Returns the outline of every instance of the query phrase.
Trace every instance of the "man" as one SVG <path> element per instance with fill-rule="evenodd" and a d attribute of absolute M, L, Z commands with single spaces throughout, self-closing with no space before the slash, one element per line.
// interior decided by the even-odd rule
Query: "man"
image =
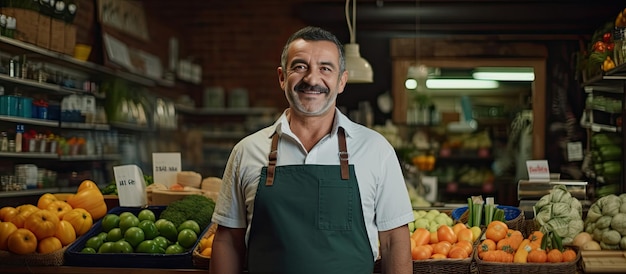
<path fill-rule="evenodd" d="M 336 108 L 336 96 L 343 91 L 348 78 L 342 45 L 333 34 L 316 27 L 306 27 L 291 35 L 284 48 L 277 77 L 290 106 L 274 124 L 243 139 L 234 147 L 224 171 L 223 184 L 212 220 L 219 225 L 214 239 L 210 273 L 218 274 L 239 273 L 245 268 L 251 273 L 313 273 L 317 274 L 338 273 L 372 273 L 374 261 L 380 256 L 383 273 L 395 274 L 412 273 L 409 233 L 407 223 L 413 220 L 412 209 L 401 170 L 394 149 L 381 135 L 372 130 L 351 121 Z"/>

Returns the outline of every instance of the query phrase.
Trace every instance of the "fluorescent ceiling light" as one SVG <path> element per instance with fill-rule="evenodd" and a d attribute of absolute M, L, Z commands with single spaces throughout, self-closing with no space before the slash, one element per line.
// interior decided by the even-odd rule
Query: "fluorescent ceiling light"
<path fill-rule="evenodd" d="M 428 79 L 426 82 L 426 87 L 430 89 L 495 89 L 499 87 L 499 83 L 497 81 L 489 80 L 463 79 Z"/>
<path fill-rule="evenodd" d="M 511 81 L 534 81 L 535 76 L 532 68 L 495 68 L 477 68 L 473 73 L 473 78 L 477 79 L 486 80 Z"/>

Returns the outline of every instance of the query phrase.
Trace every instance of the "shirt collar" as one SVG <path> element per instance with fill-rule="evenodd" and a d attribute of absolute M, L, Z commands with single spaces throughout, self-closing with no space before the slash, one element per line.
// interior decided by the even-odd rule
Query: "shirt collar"
<path fill-rule="evenodd" d="M 355 124 L 345 115 L 337 108 L 335 107 L 336 113 L 330 135 L 332 136 L 336 135 L 339 127 L 343 127 L 346 133 L 346 137 L 350 137 L 350 133 L 351 133 L 353 129 Z M 289 127 L 289 123 L 286 116 L 287 108 L 276 121 L 273 125 L 274 129 L 267 138 L 271 138 L 274 133 L 278 133 L 279 135 L 286 134 L 293 136 L 294 135 Z"/>

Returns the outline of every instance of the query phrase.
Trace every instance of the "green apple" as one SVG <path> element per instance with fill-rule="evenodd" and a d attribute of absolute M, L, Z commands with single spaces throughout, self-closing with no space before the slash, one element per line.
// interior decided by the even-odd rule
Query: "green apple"
<path fill-rule="evenodd" d="M 91 248 L 97 251 L 102 244 L 103 244 L 104 240 L 100 237 L 96 235 L 97 236 L 93 236 L 88 239 L 85 244 L 85 247 L 90 248 Z"/>
<path fill-rule="evenodd" d="M 177 241 L 179 245 L 186 249 L 193 247 L 193 246 L 196 242 L 198 238 L 196 233 L 193 230 L 189 229 L 184 229 L 179 232 L 177 237 Z"/>
<path fill-rule="evenodd" d="M 161 248 L 166 249 L 172 242 L 168 240 L 168 239 L 163 236 L 158 236 L 154 238 L 153 241 L 157 243 Z"/>
<path fill-rule="evenodd" d="M 134 247 L 137 247 L 139 243 L 145 240 L 145 235 L 142 229 L 138 227 L 129 227 L 124 233 L 124 239 Z"/>
<path fill-rule="evenodd" d="M 112 253 L 113 251 L 113 246 L 114 242 L 105 242 L 99 247 L 98 252 L 99 253 Z"/>
<path fill-rule="evenodd" d="M 165 250 L 152 240 L 144 240 L 135 248 L 136 252 L 141 253 L 159 254 L 164 254 Z"/>
<path fill-rule="evenodd" d="M 142 220 L 138 226 L 141 230 L 142 229 L 145 235 L 145 239 L 150 240 L 154 239 L 155 237 L 159 236 L 159 232 L 154 222 L 150 220 Z"/>
<path fill-rule="evenodd" d="M 192 220 L 186 220 L 178 226 L 177 230 L 179 233 L 184 229 L 189 229 L 193 230 L 198 236 L 200 233 L 200 227 L 198 223 L 196 221 Z"/>
<path fill-rule="evenodd" d="M 134 250 L 130 243 L 125 240 L 122 239 L 122 240 L 115 241 L 113 244 L 111 252 L 114 253 L 132 253 L 135 251 Z"/>
<path fill-rule="evenodd" d="M 130 216 L 134 216 L 136 217 L 132 212 L 126 211 L 121 213 L 120 212 L 119 217 L 122 218 L 128 217 Z"/>
<path fill-rule="evenodd" d="M 175 244 L 170 245 L 166 248 L 165 253 L 166 254 L 177 254 L 184 253 L 185 251 L 185 249 L 181 246 L 179 244 L 175 243 Z"/>
<path fill-rule="evenodd" d="M 164 221 L 155 223 L 159 232 L 159 234 L 163 236 L 172 242 L 176 242 L 177 240 L 178 232 L 176 226 L 170 221 L 166 220 Z"/>
<path fill-rule="evenodd" d="M 104 216 L 101 221 L 102 229 L 105 232 L 109 232 L 110 230 L 119 226 L 120 217 L 116 214 L 110 213 Z"/>
<path fill-rule="evenodd" d="M 135 216 L 134 215 L 130 216 L 120 217 L 120 220 L 119 227 L 122 231 L 122 233 L 125 233 L 127 229 L 131 228 L 132 227 L 136 227 L 138 226 L 140 222 L 138 218 Z"/>
<path fill-rule="evenodd" d="M 81 253 L 86 253 L 93 254 L 97 253 L 96 250 L 90 247 L 84 247 L 81 251 Z"/>
<path fill-rule="evenodd" d="M 106 241 L 113 242 L 115 242 L 124 238 L 124 236 L 122 233 L 120 228 L 118 227 L 117 227 L 110 230 L 107 235 Z"/>
<path fill-rule="evenodd" d="M 137 215 L 140 221 L 147 220 L 154 222 L 156 221 L 156 217 L 153 211 L 149 209 L 142 209 Z"/>

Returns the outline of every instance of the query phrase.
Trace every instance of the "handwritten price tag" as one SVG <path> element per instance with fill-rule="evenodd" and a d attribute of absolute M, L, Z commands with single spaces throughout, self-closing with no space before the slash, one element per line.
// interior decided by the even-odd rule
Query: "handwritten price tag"
<path fill-rule="evenodd" d="M 547 160 L 528 160 L 530 161 L 526 161 L 527 169 L 529 177 L 529 181 L 546 181 L 550 180 L 550 175 L 549 168 Z"/>
<path fill-rule="evenodd" d="M 154 182 L 162 184 L 169 188 L 172 184 L 176 183 L 176 174 L 181 171 L 181 153 L 152 153 L 153 167 L 153 174 Z"/>
<path fill-rule="evenodd" d="M 136 165 L 124 165 L 122 166 L 117 166 L 113 167 L 115 179 L 118 191 L 119 203 L 121 207 L 142 207 L 147 205 L 147 196 L 145 183 L 141 169 Z"/>

